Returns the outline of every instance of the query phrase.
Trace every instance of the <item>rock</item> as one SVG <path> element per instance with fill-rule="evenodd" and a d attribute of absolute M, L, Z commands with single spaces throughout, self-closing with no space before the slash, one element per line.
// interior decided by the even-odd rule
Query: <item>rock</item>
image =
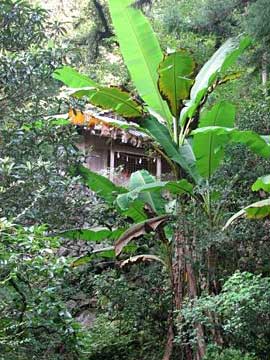
<path fill-rule="evenodd" d="M 67 256 L 69 253 L 69 249 L 68 249 L 64 247 L 60 247 L 58 251 L 58 255 L 61 256 Z"/>
<path fill-rule="evenodd" d="M 77 305 L 76 301 L 72 300 L 69 300 L 66 304 L 66 305 L 68 309 L 68 310 L 72 310 L 77 307 Z"/>
<path fill-rule="evenodd" d="M 88 310 L 83 310 L 80 315 L 76 317 L 76 319 L 80 324 L 86 328 L 92 328 L 94 324 L 95 318 L 96 320 L 96 315 L 95 313 Z"/>

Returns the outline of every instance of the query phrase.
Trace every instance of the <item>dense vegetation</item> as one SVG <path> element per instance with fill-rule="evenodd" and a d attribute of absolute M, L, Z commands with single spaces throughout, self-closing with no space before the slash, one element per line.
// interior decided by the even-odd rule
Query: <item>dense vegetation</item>
<path fill-rule="evenodd" d="M 268 0 L 170 0 L 93 0 L 76 2 L 79 14 L 55 1 L 51 13 L 28 1 L 3 0 L 0 5 L 0 202 L 0 358 L 4 360 L 20 359 L 167 360 L 268 360 L 270 352 L 270 321 L 269 222 L 270 211 L 269 138 L 270 124 L 269 81 L 269 26 L 270 5 Z M 111 125 L 141 131 L 150 139 L 152 148 L 168 162 L 172 175 L 171 181 L 160 181 L 144 170 L 133 173 L 126 188 L 118 186 L 83 166 L 86 154 L 77 148 L 80 132 L 66 116 L 70 108 L 82 111 L 90 104 L 98 108 L 109 110 L 122 118 L 123 122 Z"/>

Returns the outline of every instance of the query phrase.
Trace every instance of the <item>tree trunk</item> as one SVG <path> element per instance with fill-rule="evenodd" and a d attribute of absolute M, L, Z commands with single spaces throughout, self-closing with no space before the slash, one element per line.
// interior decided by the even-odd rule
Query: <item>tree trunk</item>
<path fill-rule="evenodd" d="M 195 300 L 198 296 L 198 294 L 196 276 L 192 263 L 193 255 L 188 244 L 186 246 L 186 254 L 187 258 L 186 267 L 188 283 L 189 291 L 189 296 L 190 300 Z M 204 331 L 203 326 L 199 323 L 195 324 L 195 326 L 197 334 L 198 342 L 197 346 L 198 346 L 197 352 L 195 356 L 195 360 L 201 360 L 205 354 L 206 350 L 205 342 L 204 337 Z"/>
<path fill-rule="evenodd" d="M 170 360 L 172 355 L 173 349 L 174 332 L 173 329 L 173 314 L 169 314 L 168 323 L 167 340 L 164 353 L 162 360 Z"/>

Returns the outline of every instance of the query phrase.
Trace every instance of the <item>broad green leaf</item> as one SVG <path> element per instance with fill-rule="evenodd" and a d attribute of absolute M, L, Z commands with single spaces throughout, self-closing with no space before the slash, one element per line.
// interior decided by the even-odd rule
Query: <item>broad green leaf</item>
<path fill-rule="evenodd" d="M 109 0 L 109 7 L 113 24 L 120 46 L 121 52 L 131 76 L 133 82 L 142 98 L 148 106 L 152 108 L 171 124 L 172 118 L 166 102 L 162 100 L 158 90 L 158 75 L 157 70 L 159 65 L 163 58 L 163 55 L 160 46 L 149 22 L 139 9 L 132 7 L 133 0 Z"/>
<path fill-rule="evenodd" d="M 122 215 L 132 219 L 135 223 L 138 223 L 143 221 L 147 219 L 147 216 L 144 210 L 144 207 L 145 203 L 141 200 L 136 200 L 132 202 L 129 205 L 127 210 L 122 212 Z"/>
<path fill-rule="evenodd" d="M 200 184 L 202 182 L 202 178 L 199 173 L 196 166 L 196 160 L 195 155 L 192 148 L 192 139 L 185 139 L 183 143 L 179 148 L 179 155 L 176 157 L 171 158 L 176 162 L 193 178 L 196 183 L 196 184 Z"/>
<path fill-rule="evenodd" d="M 173 140 L 167 128 L 156 119 L 157 118 L 151 117 L 147 117 L 140 123 L 141 127 L 147 130 L 151 136 L 165 152 L 168 157 L 171 158 L 174 156 L 178 157 L 178 151 L 176 143 Z"/>
<path fill-rule="evenodd" d="M 202 177 L 209 179 L 210 177 L 218 167 L 220 163 L 224 157 L 224 147 L 226 144 L 222 136 L 217 136 L 213 133 L 199 133 L 194 135 L 193 142 L 193 148 L 196 158 L 196 165 L 199 172 Z M 231 104 L 225 101 L 222 101 L 213 106 L 211 110 L 203 112 L 199 124 L 199 128 L 211 126 L 233 127 L 235 119 L 235 107 Z"/>
<path fill-rule="evenodd" d="M 119 195 L 117 198 L 117 205 L 123 210 L 127 210 L 131 202 L 138 199 L 151 206 L 152 209 L 157 213 L 164 212 L 164 201 L 159 193 L 153 193 L 145 191 L 146 192 L 138 194 L 135 190 L 149 184 L 156 182 L 155 177 L 151 175 L 148 171 L 144 170 L 140 170 L 133 173 L 132 174 L 129 181 L 128 190 L 127 196 L 123 196 Z M 126 194 L 121 194 L 124 195 Z"/>
<path fill-rule="evenodd" d="M 267 192 L 270 192 L 270 175 L 266 175 L 266 176 L 259 177 L 256 181 L 252 186 L 252 190 L 255 191 L 263 190 Z"/>
<path fill-rule="evenodd" d="M 237 37 L 228 39 L 214 54 L 205 64 L 199 72 L 195 79 L 195 82 L 191 90 L 190 95 L 190 99 L 186 102 L 185 107 L 181 112 L 180 121 L 182 126 L 184 126 L 187 118 L 192 118 L 201 101 L 204 97 L 209 89 L 214 83 L 217 79 L 220 74 L 224 73 L 236 60 L 238 56 L 242 54 L 245 49 L 249 46 L 250 42 L 250 38 L 242 38 Z"/>
<path fill-rule="evenodd" d="M 266 199 L 254 203 L 249 205 L 235 214 L 228 220 L 223 228 L 223 230 L 224 230 L 229 227 L 232 223 L 241 217 L 246 217 L 250 219 L 261 219 L 265 217 L 270 216 L 270 199 Z"/>
<path fill-rule="evenodd" d="M 174 194 L 191 193 L 193 188 L 193 185 L 189 183 L 186 179 L 181 179 L 183 180 L 175 181 L 156 181 L 152 183 L 149 183 L 145 185 L 138 187 L 132 191 L 140 193 L 149 192 L 163 190 L 168 190 L 172 192 Z"/>
<path fill-rule="evenodd" d="M 123 233 L 124 229 L 120 229 L 112 230 L 112 231 L 106 228 L 97 228 L 87 229 L 81 228 L 83 229 L 73 229 L 60 232 L 60 233 L 57 234 L 62 237 L 74 240 L 81 240 L 95 242 L 100 242 L 104 240 L 116 240 Z"/>
<path fill-rule="evenodd" d="M 178 149 L 176 144 L 171 137 L 169 132 L 167 128 L 152 117 L 148 117 L 143 120 L 141 124 L 141 127 L 147 130 L 152 137 L 159 145 L 164 151 L 167 156 L 172 160 L 183 168 L 196 182 L 200 182 L 200 177 L 198 173 L 196 168 L 195 157 L 191 146 L 188 141 L 185 141 L 183 145 Z"/>
<path fill-rule="evenodd" d="M 143 116 L 143 109 L 141 105 L 132 98 L 131 94 L 116 87 L 104 87 L 100 86 L 97 88 L 82 88 L 71 93 L 72 96 L 78 98 L 87 97 L 90 103 L 101 108 L 108 110 L 112 110 L 121 116 L 128 118 L 135 118 Z"/>
<path fill-rule="evenodd" d="M 164 59 L 161 63 L 158 70 L 159 76 L 158 84 L 160 92 L 162 96 L 167 102 L 173 115 L 177 118 L 179 116 L 182 100 L 189 98 L 190 89 L 194 81 L 192 77 L 195 67 L 195 63 L 190 55 L 184 50 L 181 50 L 176 52 L 166 55 Z"/>
<path fill-rule="evenodd" d="M 256 154 L 266 158 L 270 157 L 270 145 L 266 142 L 264 138 L 252 131 L 247 130 L 243 131 L 233 128 L 228 128 L 216 126 L 205 127 L 199 128 L 191 132 L 192 135 L 203 134 L 210 134 L 220 137 L 219 142 L 220 140 L 220 146 L 224 146 L 231 142 L 239 143 L 245 145 Z"/>
<path fill-rule="evenodd" d="M 98 84 L 90 79 L 86 76 L 79 73 L 70 67 L 64 67 L 54 72 L 54 78 L 60 80 L 66 85 L 70 87 L 68 94 L 77 98 L 87 97 L 90 103 L 107 110 L 112 110 L 123 117 L 132 118 L 141 117 L 143 113 L 142 106 L 132 98 L 131 94 L 116 87 L 105 87 Z"/>
<path fill-rule="evenodd" d="M 98 174 L 83 166 L 79 165 L 76 170 L 77 170 L 77 174 L 81 175 L 83 179 L 85 185 L 89 187 L 91 190 L 95 192 L 108 203 L 112 204 L 116 198 L 119 194 L 127 192 L 128 191 L 124 188 L 119 186 L 117 186 L 110 181 L 110 180 L 103 176 Z"/>
<path fill-rule="evenodd" d="M 245 208 L 245 211 L 247 218 L 252 219 L 260 219 L 270 216 L 270 199 L 265 199 L 252 204 Z"/>
<path fill-rule="evenodd" d="M 188 194 L 192 194 L 193 189 L 193 185 L 190 183 L 185 179 L 182 179 L 178 181 L 168 181 L 164 188 L 167 190 L 168 190 L 173 194 L 181 194 L 185 193 Z"/>
<path fill-rule="evenodd" d="M 123 249 L 127 244 L 134 239 L 146 234 L 152 231 L 156 231 L 157 228 L 161 225 L 165 223 L 169 218 L 167 215 L 163 215 L 161 216 L 146 220 L 140 223 L 136 224 L 132 226 L 122 234 L 115 244 L 115 250 L 116 256 L 120 255 Z"/>
<path fill-rule="evenodd" d="M 71 88 L 95 87 L 99 87 L 99 86 L 95 81 L 91 80 L 88 76 L 80 74 L 80 73 L 71 67 L 67 66 L 55 70 L 53 74 L 53 78 L 62 82 L 67 86 Z"/>
<path fill-rule="evenodd" d="M 111 260 L 115 261 L 116 259 L 115 251 L 114 246 L 109 246 L 109 247 L 98 249 L 86 255 L 84 255 L 74 260 L 70 266 L 75 267 L 87 264 L 95 260 Z M 128 245 L 123 249 L 123 253 L 128 254 L 134 254 L 136 251 L 138 247 L 135 245 Z"/>
<path fill-rule="evenodd" d="M 143 195 L 146 192 L 152 193 L 153 192 L 158 192 L 162 190 L 167 190 L 174 194 L 181 194 L 185 193 L 188 194 L 192 194 L 193 185 L 189 183 L 186 179 L 184 179 L 177 181 L 156 181 L 153 179 L 155 181 L 138 186 L 129 192 L 124 194 L 119 195 L 117 199 L 117 203 L 122 207 L 127 206 Z"/>
<path fill-rule="evenodd" d="M 71 263 L 72 267 L 75 267 L 88 264 L 90 262 L 97 259 L 115 259 L 115 251 L 113 246 L 101 249 L 100 249 L 88 255 L 84 255 L 78 258 Z"/>

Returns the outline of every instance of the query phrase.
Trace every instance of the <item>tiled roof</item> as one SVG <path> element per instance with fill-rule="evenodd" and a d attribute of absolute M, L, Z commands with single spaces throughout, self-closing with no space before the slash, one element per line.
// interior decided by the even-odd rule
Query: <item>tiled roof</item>
<path fill-rule="evenodd" d="M 89 130 L 93 134 L 98 136 L 109 137 L 115 139 L 119 139 L 123 143 L 128 143 L 133 146 L 142 147 L 145 142 L 150 139 L 146 134 L 139 130 L 138 124 L 132 122 L 128 122 L 115 118 L 114 115 L 107 113 L 98 113 L 91 109 L 91 110 L 82 111 L 74 109 L 70 109 L 68 116 L 72 124 L 79 126 L 82 126 L 85 130 Z"/>

